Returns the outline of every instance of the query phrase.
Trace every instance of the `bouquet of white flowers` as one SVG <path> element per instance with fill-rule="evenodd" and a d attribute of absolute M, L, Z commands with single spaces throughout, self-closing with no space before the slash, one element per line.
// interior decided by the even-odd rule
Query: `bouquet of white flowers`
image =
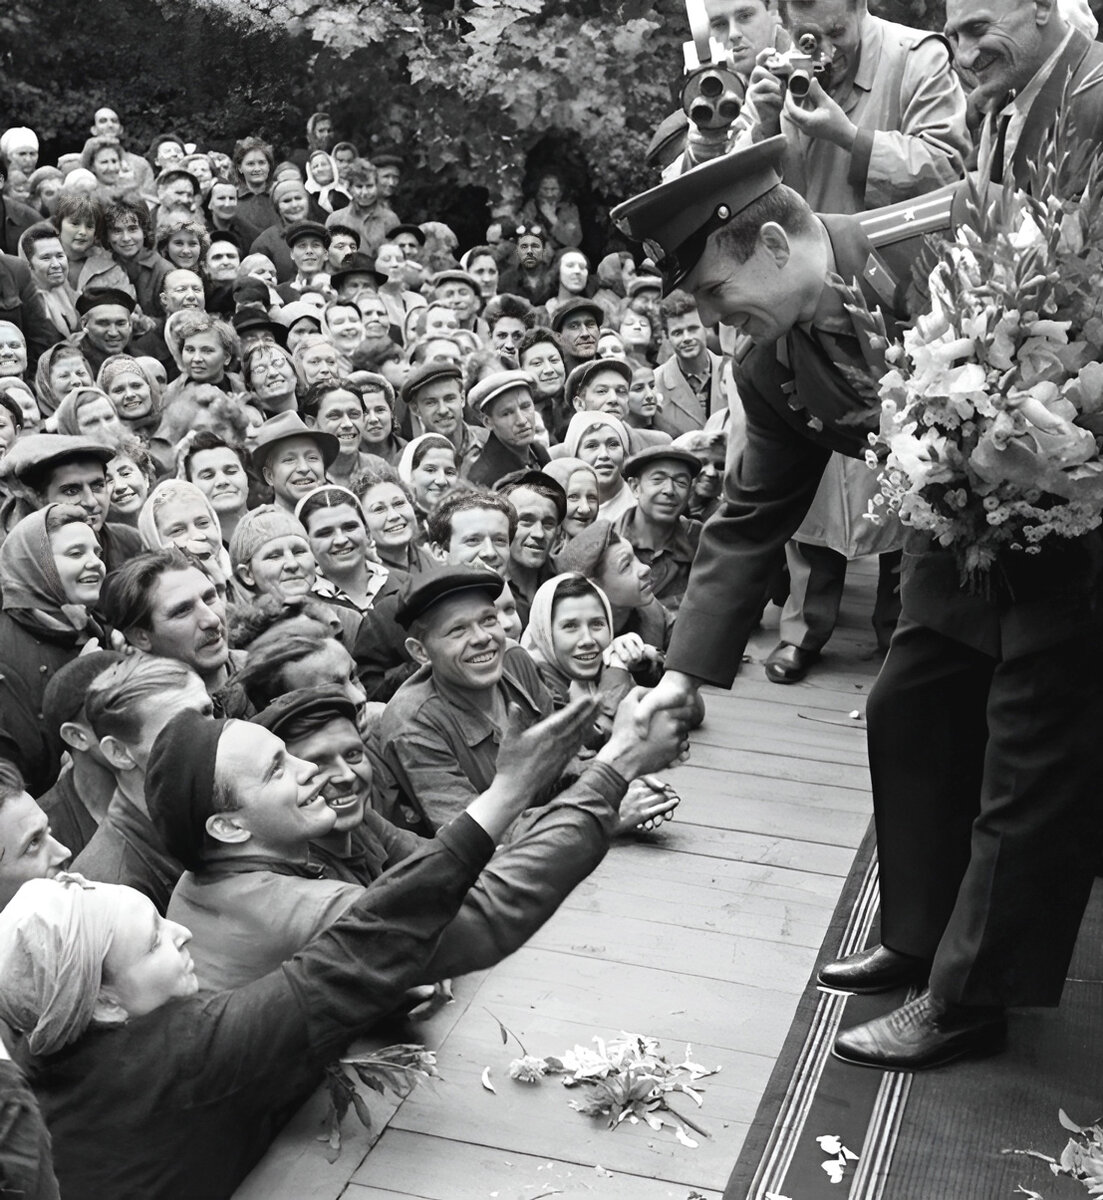
<path fill-rule="evenodd" d="M 868 515 L 877 522 L 887 506 L 955 554 L 964 583 L 984 590 L 1001 551 L 1035 555 L 1052 539 L 1077 538 L 1103 522 L 1103 156 L 1083 146 L 1063 151 L 1064 131 L 1058 128 L 1026 193 L 1005 185 L 972 184 L 969 221 L 940 246 L 928 278 L 930 309 L 885 356 L 887 371 L 879 380 L 880 432 L 870 435 L 869 465 L 882 472 L 881 492 L 871 503 Z"/>

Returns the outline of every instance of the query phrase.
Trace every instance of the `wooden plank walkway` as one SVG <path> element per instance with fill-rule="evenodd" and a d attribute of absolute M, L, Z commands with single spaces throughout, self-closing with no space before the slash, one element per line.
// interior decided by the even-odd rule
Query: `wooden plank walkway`
<path fill-rule="evenodd" d="M 618 846 L 528 945 L 496 968 L 455 981 L 456 1000 L 418 1030 L 436 1051 L 442 1079 L 397 1105 L 371 1099 L 377 1128 L 369 1135 L 350 1119 L 342 1155 L 330 1165 L 316 1140 L 322 1107 L 318 1098 L 304 1106 L 237 1194 L 236 1200 L 525 1200 L 551 1196 L 600 1200 L 719 1200 L 782 1043 L 870 812 L 864 722 L 865 699 L 880 663 L 869 623 L 876 569 L 876 560 L 852 565 L 842 620 L 822 663 L 805 683 L 783 688 L 765 681 L 760 663 L 776 642 L 776 610 L 770 609 L 733 693 L 709 693 L 707 721 L 694 737 L 691 761 L 667 774 L 684 798 L 676 819 L 657 834 Z M 551 1054 L 626 1030 L 659 1038 L 672 1057 L 690 1042 L 695 1060 L 723 1070 L 706 1082 L 704 1107 L 692 1116 L 713 1134 L 696 1149 L 627 1122 L 614 1132 L 568 1107 L 569 1095 L 553 1080 L 532 1088 L 509 1081 L 506 1069 L 517 1048 L 502 1046 L 494 1016 L 515 1032 L 532 1054 Z M 497 1094 L 482 1088 L 479 1075 L 489 1065 Z"/>

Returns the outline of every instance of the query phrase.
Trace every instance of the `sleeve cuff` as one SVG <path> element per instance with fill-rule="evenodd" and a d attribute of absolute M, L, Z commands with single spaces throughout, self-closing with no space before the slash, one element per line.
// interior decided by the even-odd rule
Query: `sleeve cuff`
<path fill-rule="evenodd" d="M 874 136 L 874 131 L 862 128 L 858 128 L 851 152 L 851 161 L 848 176 L 848 182 L 853 186 L 864 191 L 873 150 Z"/>
<path fill-rule="evenodd" d="M 487 862 L 494 852 L 495 844 L 491 838 L 479 824 L 464 811 L 437 832 L 436 837 L 464 863 L 479 869 Z"/>

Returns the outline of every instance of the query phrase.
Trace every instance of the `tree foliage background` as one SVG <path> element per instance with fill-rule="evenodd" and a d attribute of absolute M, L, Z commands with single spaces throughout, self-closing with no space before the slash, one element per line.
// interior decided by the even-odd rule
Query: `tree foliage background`
<path fill-rule="evenodd" d="M 226 149 L 245 132 L 259 133 L 283 148 L 302 143 L 305 117 L 319 107 L 333 112 L 340 133 L 369 155 L 383 147 L 398 147 L 409 163 L 403 215 L 417 220 L 439 215 L 478 238 L 487 199 L 496 200 L 552 162 L 562 170 L 591 222 L 605 206 L 651 183 L 642 160 L 654 126 L 671 110 L 687 32 L 682 0 L 45 0 L 4 0 L 0 10 L 0 124 L 28 124 L 41 135 L 46 157 L 81 147 L 95 107 L 108 103 L 123 115 L 130 148 L 144 147 L 155 134 L 175 129 L 204 146 Z M 873 0 L 874 11 L 909 24 L 941 29 L 945 0 Z"/>

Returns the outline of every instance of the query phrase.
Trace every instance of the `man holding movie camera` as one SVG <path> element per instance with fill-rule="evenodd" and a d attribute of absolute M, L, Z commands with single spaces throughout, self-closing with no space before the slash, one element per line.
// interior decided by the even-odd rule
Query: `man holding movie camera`
<path fill-rule="evenodd" d="M 763 51 L 751 75 L 746 100 L 749 129 L 744 141 L 759 141 L 784 132 L 789 145 L 785 163 L 785 179 L 817 212 L 854 213 L 922 195 L 961 177 L 970 147 L 964 93 L 952 67 L 949 46 L 941 35 L 888 22 L 869 13 L 864 0 L 779 0 L 779 15 L 794 49 L 786 53 Z"/>

